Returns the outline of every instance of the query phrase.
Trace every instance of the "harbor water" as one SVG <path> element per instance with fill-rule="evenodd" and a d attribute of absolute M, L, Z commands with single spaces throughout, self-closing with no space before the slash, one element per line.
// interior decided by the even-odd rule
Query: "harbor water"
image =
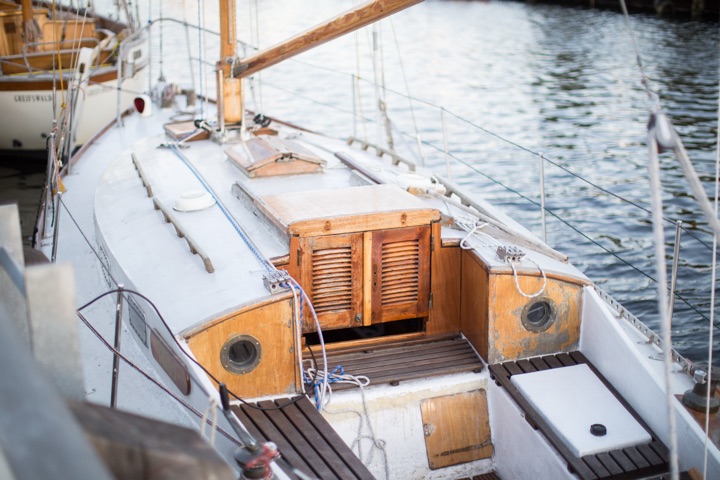
<path fill-rule="evenodd" d="M 248 108 L 333 136 L 353 135 L 385 146 L 390 131 L 394 145 L 403 156 L 434 169 L 465 187 L 480 193 L 539 236 L 543 236 L 540 208 L 541 159 L 544 163 L 547 243 L 568 255 L 573 263 L 650 327 L 659 332 L 657 290 L 651 222 L 646 136 L 650 105 L 626 21 L 619 12 L 503 1 L 427 1 L 384 21 L 377 29 L 349 35 L 263 72 L 247 94 Z M 713 198 L 717 150 L 720 34 L 717 21 L 668 20 L 638 13 L 629 19 L 649 84 L 679 132 L 709 196 Z M 683 222 L 673 329 L 674 347 L 691 360 L 705 360 L 709 343 L 713 239 L 673 153 L 663 153 L 661 163 L 668 271 L 672 260 L 676 219 Z M 255 45 L 268 46 L 353 6 L 350 0 L 277 0 L 272 2 L 238 1 L 239 38 Z M 198 63 L 216 61 L 217 37 L 175 27 L 176 42 L 153 42 L 154 54 L 163 53 L 163 63 L 154 63 L 150 74 L 212 96 L 212 78 L 175 77 L 187 64 L 185 48 L 189 46 Z M 44 165 L 31 165 L 5 158 L 0 165 L 0 202 L 19 201 L 25 237 L 30 237 L 44 176 Z M 137 4 L 140 17 L 174 16 L 192 22 L 216 16 L 199 8 L 197 2 L 176 0 Z M 217 9 L 216 2 L 199 2 L 209 9 Z M 714 347 L 716 364 L 720 364 L 720 347 Z M 94 2 L 98 10 L 112 1 Z M 386 109 L 388 121 L 380 112 L 379 104 Z M 217 23 L 205 26 L 217 32 Z"/>

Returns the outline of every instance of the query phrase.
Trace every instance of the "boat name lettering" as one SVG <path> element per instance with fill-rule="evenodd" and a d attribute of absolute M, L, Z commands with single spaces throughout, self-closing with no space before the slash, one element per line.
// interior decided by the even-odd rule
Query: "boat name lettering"
<path fill-rule="evenodd" d="M 52 94 L 19 94 L 14 96 L 14 101 L 17 103 L 29 103 L 44 102 L 48 102 L 52 101 Z"/>

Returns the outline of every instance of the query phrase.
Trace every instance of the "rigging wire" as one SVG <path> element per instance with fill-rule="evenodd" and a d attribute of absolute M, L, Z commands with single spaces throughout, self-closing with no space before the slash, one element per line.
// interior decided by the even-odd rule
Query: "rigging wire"
<path fill-rule="evenodd" d="M 539 208 L 543 207 L 540 203 L 517 190 L 507 185 L 487 174 L 471 163 L 444 149 L 426 140 L 422 140 L 424 145 L 445 155 L 470 169 L 495 184 Z M 552 210 L 546 207 L 545 211 L 550 215 L 592 244 L 596 246 L 628 267 L 654 283 L 658 283 L 656 278 L 640 269 L 584 232 Z M 548 158 L 546 154 L 542 154 L 545 160 L 584 182 L 603 192 L 650 214 L 650 210 L 595 184 Z M 513 142 L 468 120 L 461 117 L 450 111 L 444 110 L 450 115 L 505 142 L 509 143 L 527 152 L 537 155 L 542 155 Z M 266 85 L 289 93 L 293 93 L 298 97 L 347 114 L 353 113 L 341 108 L 336 104 L 325 103 L 304 95 L 296 93 L 283 87 L 266 81 Z M 708 316 L 703 313 L 684 296 L 676 291 L 676 297 L 703 320 L 708 321 Z M 682 230 L 708 249 L 712 248 L 683 225 Z M 676 220 L 666 217 L 662 217 L 666 222 L 674 224 Z M 720 329 L 720 324 L 712 323 L 716 328 Z M 373 121 L 366 118 L 365 121 Z M 327 69 L 326 67 L 317 67 Z"/>
<path fill-rule="evenodd" d="M 179 350 L 192 362 L 196 365 L 213 381 L 219 385 L 220 381 L 182 347 L 157 307 L 151 300 L 139 292 L 128 289 L 122 289 L 126 293 L 136 295 L 145 300 L 153 309 Z M 102 260 L 100 256 L 87 237 L 61 197 L 60 202 L 63 206 L 78 230 L 109 277 L 117 287 L 118 283 Z M 324 364 L 327 371 L 327 355 L 319 321 L 309 298 L 299 284 L 293 280 L 295 288 L 299 291 L 302 298 L 308 305 L 312 313 L 321 342 Z M 260 407 L 248 402 L 228 389 L 228 393 L 236 399 L 251 408 L 259 410 L 276 410 L 297 402 L 305 396 L 299 395 L 282 406 L 270 407 Z M 275 267 L 261 256 L 248 237 L 238 230 L 238 232 L 260 261 L 269 269 Z M 118 288 L 99 295 L 79 308 L 79 312 L 110 294 L 120 292 Z M 198 175 L 198 179 L 206 186 L 199 173 L 193 172 Z M 233 225 L 237 225 L 230 215 L 228 218 Z M 176 154 L 183 158 L 175 146 Z M 210 194 L 214 196 L 214 192 L 209 190 Z M 217 198 L 217 206 L 221 205 Z M 189 165 L 191 171 L 195 170 Z"/>
<path fill-rule="evenodd" d="M 103 298 L 120 292 L 136 296 L 144 300 L 153 310 L 172 340 L 174 344 L 180 352 L 214 382 L 219 385 L 222 382 L 218 379 L 203 365 L 196 359 L 181 345 L 167 322 L 160 312 L 158 308 L 148 297 L 137 291 L 125 288 L 121 289 L 117 288 L 105 292 L 92 299 L 76 310 L 80 313 Z M 288 405 L 295 403 L 304 398 L 304 395 L 299 395 L 281 406 L 267 407 L 261 407 L 246 400 L 228 389 L 228 393 L 233 397 L 245 405 L 256 410 L 266 411 L 271 410 L 278 410 Z"/>
<path fill-rule="evenodd" d="M 415 102 L 434 109 L 442 110 L 450 116 L 461 122 L 520 150 L 538 157 L 542 156 L 546 162 L 554 166 L 573 177 L 595 189 L 624 203 L 643 211 L 650 216 L 652 213 L 650 209 L 643 206 L 589 180 L 549 157 L 544 153 L 535 151 L 486 128 L 453 112 L 431 102 L 413 98 Z M 353 113 L 336 105 L 314 99 L 297 93 L 298 97 L 335 110 L 343 113 L 352 115 Z M 291 59 L 287 62 L 293 62 L 313 68 L 343 75 L 348 75 L 328 67 L 315 64 L 296 59 Z M 712 250 L 712 246 L 706 242 L 686 226 L 681 226 L 683 232 L 702 245 L 708 250 Z M 436 146 L 431 142 L 422 139 L 422 144 L 445 154 L 445 150 Z M 386 87 L 387 92 L 407 99 L 407 94 Z M 278 85 L 266 82 L 267 85 L 288 93 L 295 93 L 288 89 Z M 663 216 L 664 221 L 674 226 L 678 219 Z M 369 80 L 358 76 L 357 81 L 373 83 Z M 411 135 L 396 129 L 402 134 L 414 140 L 417 140 Z M 361 118 L 366 122 L 373 120 L 364 116 L 361 111 Z M 518 193 L 500 183 L 497 184 L 514 193 Z M 460 161 L 458 157 L 450 154 L 451 158 Z"/>
<path fill-rule="evenodd" d="M 663 349 L 664 373 L 666 405 L 666 414 L 669 422 L 670 466 L 671 480 L 679 480 L 678 444 L 676 418 L 673 406 L 675 400 L 672 390 L 672 341 L 671 322 L 668 309 L 669 301 L 667 291 L 667 267 L 665 261 L 665 254 L 664 233 L 661 216 L 662 208 L 659 155 L 659 149 L 654 128 L 649 128 L 648 133 L 649 165 L 651 198 L 653 207 L 653 227 L 656 268 L 658 276 L 658 299 L 660 322 L 664 348 Z"/>
<path fill-rule="evenodd" d="M 712 263 L 710 315 L 708 335 L 708 365 L 706 382 L 710 385 L 712 380 L 714 331 L 712 327 L 714 321 L 715 309 L 715 295 L 717 264 L 717 254 L 718 234 L 713 235 L 713 246 Z M 716 142 L 716 152 L 714 204 L 714 212 L 716 219 L 718 215 L 720 191 L 720 64 L 718 67 L 718 110 L 717 108 L 718 120 Z M 710 428 L 709 422 L 710 420 L 710 398 L 713 393 L 708 387 L 706 402 L 705 423 L 704 427 L 705 433 L 703 470 L 703 478 L 707 478 Z M 720 43 L 718 43 L 718 53 L 720 53 Z"/>
<path fill-rule="evenodd" d="M 421 137 L 416 118 L 411 94 L 410 93 L 410 88 L 400 50 L 400 47 L 392 16 L 389 19 L 398 56 L 398 60 L 404 83 L 407 94 L 408 104 L 414 129 L 416 138 L 417 148 L 420 159 L 420 165 L 425 167 L 425 159 L 423 154 Z"/>

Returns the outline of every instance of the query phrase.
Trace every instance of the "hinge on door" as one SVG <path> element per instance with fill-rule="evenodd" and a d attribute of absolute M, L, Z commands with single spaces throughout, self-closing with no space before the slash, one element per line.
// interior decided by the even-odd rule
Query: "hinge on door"
<path fill-rule="evenodd" d="M 431 252 L 434 251 L 434 234 L 431 234 L 430 237 L 430 250 Z"/>
<path fill-rule="evenodd" d="M 301 248 L 298 247 L 297 250 L 297 266 L 299 267 L 301 264 Z"/>
<path fill-rule="evenodd" d="M 428 308 L 429 310 L 432 309 L 433 305 L 433 294 L 431 291 L 429 294 Z"/>

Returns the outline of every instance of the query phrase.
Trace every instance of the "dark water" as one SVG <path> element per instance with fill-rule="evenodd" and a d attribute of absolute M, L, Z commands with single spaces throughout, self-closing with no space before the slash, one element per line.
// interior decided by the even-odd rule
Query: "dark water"
<path fill-rule="evenodd" d="M 394 128 L 393 137 L 399 152 L 445 173 L 444 136 L 450 145 L 452 180 L 484 195 L 541 236 L 539 200 L 539 153 L 554 164 L 545 164 L 548 244 L 570 255 L 571 261 L 657 332 L 657 296 L 651 232 L 650 207 L 645 139 L 649 107 L 624 19 L 616 12 L 509 2 L 427 1 L 385 21 L 377 31 L 375 57 L 383 60 L 384 68 L 372 69 L 373 36 L 368 31 L 338 40 L 262 73 L 263 86 L 254 88 L 247 106 L 331 135 L 348 135 L 348 125 L 355 125 L 355 134 L 381 144 L 386 138 L 375 95 L 383 96 Z M 679 131 L 708 193 L 712 196 L 717 144 L 719 44 L 718 22 L 670 21 L 649 15 L 634 15 L 631 20 L 649 83 Z M 672 154 L 663 154 L 661 161 L 665 218 L 684 221 L 673 335 L 676 349 L 691 359 L 700 361 L 707 356 L 711 281 L 712 237 Z M 352 6 L 352 1 L 322 0 L 280 0 L 259 3 L 260 38 L 252 32 L 253 15 L 238 20 L 240 38 L 268 46 Z M 2 199 L 17 196 L 33 216 L 42 174 L 16 173 L 2 169 Z M 163 72 L 169 80 L 187 84 L 189 78 L 173 78 L 187 63 L 178 48 L 188 41 L 196 54 L 201 37 L 178 30 L 173 45 L 164 44 Z M 164 15 L 186 16 L 191 22 L 200 17 L 195 1 L 163 1 Z M 205 2 L 207 26 L 216 31 L 215 2 Z M 674 222 L 666 223 L 668 263 L 674 246 Z M 206 58 L 215 61 L 216 39 L 204 37 Z M 386 88 L 377 90 L 370 85 L 373 80 L 384 81 Z M 720 342 L 714 341 L 716 361 L 720 365 Z M 417 152 L 416 125 L 422 145 L 422 158 Z M 141 15 L 147 15 L 147 3 L 139 2 Z M 407 101 L 407 93 L 427 103 Z M 240 2 L 239 17 L 250 10 Z M 367 121 L 353 123 L 353 112 Z M 434 105 L 442 105 L 448 110 L 442 114 Z M 354 72 L 359 71 L 360 80 L 353 82 Z"/>

